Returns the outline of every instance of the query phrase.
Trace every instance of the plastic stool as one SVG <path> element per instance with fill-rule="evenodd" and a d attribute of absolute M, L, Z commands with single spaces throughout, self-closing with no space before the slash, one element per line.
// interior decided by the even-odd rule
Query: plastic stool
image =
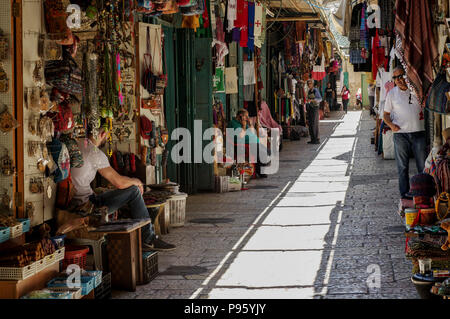
<path fill-rule="evenodd" d="M 90 239 L 70 239 L 71 243 L 78 245 L 84 245 L 91 246 L 93 251 L 94 256 L 95 270 L 103 270 L 102 250 L 102 246 L 105 241 L 106 241 L 104 236 L 98 240 Z"/>

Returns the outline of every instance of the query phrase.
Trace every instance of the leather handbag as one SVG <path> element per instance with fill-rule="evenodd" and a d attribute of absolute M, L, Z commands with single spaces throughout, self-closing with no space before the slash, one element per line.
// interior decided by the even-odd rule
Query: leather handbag
<path fill-rule="evenodd" d="M 150 50 L 150 31 L 148 26 L 146 32 L 146 37 L 147 47 L 146 52 L 144 55 L 144 62 L 143 60 L 144 65 L 143 69 L 144 69 L 142 77 L 142 84 L 149 94 L 151 94 L 155 93 L 156 89 L 156 82 L 158 78 L 153 72 L 152 67 L 152 56 Z"/>

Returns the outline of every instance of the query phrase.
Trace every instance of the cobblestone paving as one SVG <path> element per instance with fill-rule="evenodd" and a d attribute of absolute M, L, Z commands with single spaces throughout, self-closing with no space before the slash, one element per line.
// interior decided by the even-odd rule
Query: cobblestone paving
<path fill-rule="evenodd" d="M 286 141 L 280 156 L 280 170 L 266 179 L 251 180 L 246 191 L 221 194 L 210 193 L 188 196 L 185 227 L 171 229 L 169 234 L 163 236 L 164 240 L 177 245 L 176 251 L 159 253 L 159 274 L 151 283 L 137 287 L 136 292 L 113 291 L 113 298 L 184 298 L 419 298 L 410 278 L 411 264 L 404 256 L 405 242 L 401 227 L 402 221 L 396 212 L 398 203 L 398 186 L 395 161 L 386 161 L 377 156 L 370 143 L 371 131 L 375 125 L 368 111 L 343 113 L 336 112 L 320 124 L 322 145 L 309 145 L 306 138 L 295 142 Z M 381 271 L 379 287 L 368 286 L 367 282 L 375 268 Z"/>

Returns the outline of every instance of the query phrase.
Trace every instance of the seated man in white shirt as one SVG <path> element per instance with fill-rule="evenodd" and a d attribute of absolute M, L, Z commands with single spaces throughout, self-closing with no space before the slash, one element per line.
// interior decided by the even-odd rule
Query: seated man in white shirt
<path fill-rule="evenodd" d="M 387 94 L 384 109 L 384 121 L 392 130 L 394 134 L 395 160 L 397 164 L 399 179 L 399 189 L 402 198 L 408 197 L 409 187 L 409 161 L 411 152 L 414 155 L 418 172 L 422 174 L 427 156 L 426 147 L 426 136 L 425 132 L 423 111 L 416 97 L 408 88 L 405 79 L 405 72 L 400 66 L 394 69 L 393 76 L 396 86 Z"/>
<path fill-rule="evenodd" d="M 107 206 L 110 213 L 116 211 L 127 204 L 130 209 L 132 219 L 144 219 L 149 218 L 149 213 L 146 207 L 142 196 L 143 192 L 143 183 L 138 179 L 120 175 L 110 166 L 107 156 L 99 149 L 106 144 L 107 133 L 102 127 L 96 139 L 89 128 L 87 144 L 84 138 L 79 140 L 78 144 L 83 157 L 84 165 L 79 168 L 71 168 L 72 182 L 75 189 L 75 194 L 73 200 L 75 205 L 82 205 L 89 201 L 97 207 Z M 143 250 L 149 251 L 154 250 L 172 250 L 176 247 L 165 242 L 156 236 L 151 223 L 141 228 Z M 90 186 L 95 177 L 97 172 L 112 184 L 116 189 L 97 195 L 96 196 Z"/>

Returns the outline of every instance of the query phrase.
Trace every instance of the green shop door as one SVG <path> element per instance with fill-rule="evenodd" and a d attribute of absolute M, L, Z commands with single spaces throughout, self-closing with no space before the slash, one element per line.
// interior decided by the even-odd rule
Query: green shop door
<path fill-rule="evenodd" d="M 197 142 L 202 144 L 201 150 L 202 154 L 206 146 L 212 142 L 211 138 L 206 140 L 200 139 L 200 134 L 203 138 L 204 131 L 213 127 L 212 106 L 212 55 L 211 44 L 212 40 L 209 38 L 195 38 L 195 97 L 196 101 L 194 111 L 194 119 L 201 122 L 201 129 L 197 131 L 193 137 L 193 147 Z M 194 186 L 194 192 L 201 190 L 206 191 L 214 190 L 214 166 L 204 161 L 203 156 L 197 151 L 193 151 L 193 156 L 197 157 L 197 161 L 201 160 L 201 163 L 196 163 L 194 170 L 196 183 Z"/>

